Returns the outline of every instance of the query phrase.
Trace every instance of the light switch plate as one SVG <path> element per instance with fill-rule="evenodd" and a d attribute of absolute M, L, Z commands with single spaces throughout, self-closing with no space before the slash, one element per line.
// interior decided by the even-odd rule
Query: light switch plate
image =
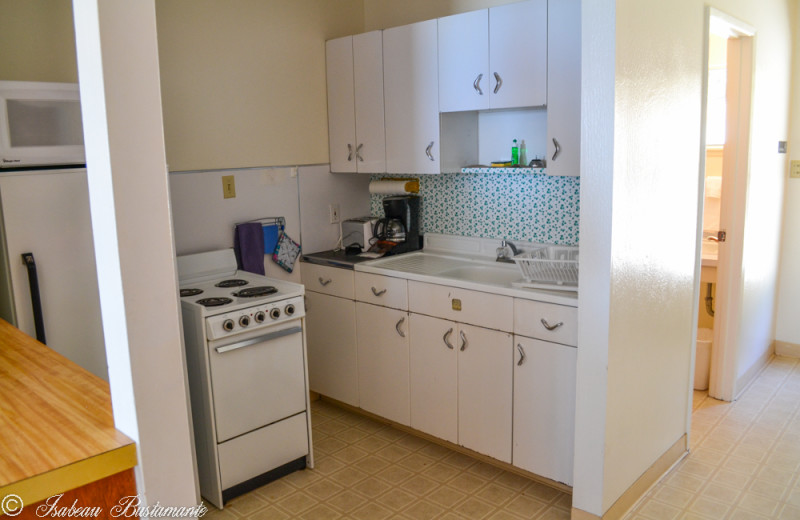
<path fill-rule="evenodd" d="M 233 175 L 229 175 L 225 176 L 222 176 L 223 191 L 223 195 L 225 199 L 232 198 L 236 198 L 235 187 L 235 179 Z"/>
<path fill-rule="evenodd" d="M 790 166 L 790 178 L 800 178 L 800 160 L 792 160 Z"/>

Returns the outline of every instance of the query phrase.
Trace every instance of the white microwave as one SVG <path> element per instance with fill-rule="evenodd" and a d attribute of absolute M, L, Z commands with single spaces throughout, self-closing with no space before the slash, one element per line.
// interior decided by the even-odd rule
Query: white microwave
<path fill-rule="evenodd" d="M 0 168 L 9 168 L 54 165 L 76 165 L 85 163 L 85 154 L 78 83 L 61 83 L 0 81 Z"/>

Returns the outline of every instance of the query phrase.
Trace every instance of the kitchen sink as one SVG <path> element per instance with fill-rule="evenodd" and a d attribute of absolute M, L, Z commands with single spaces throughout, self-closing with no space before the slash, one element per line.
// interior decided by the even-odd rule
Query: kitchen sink
<path fill-rule="evenodd" d="M 470 265 L 448 269 L 438 273 L 439 276 L 481 283 L 485 283 L 495 285 L 508 285 L 513 282 L 521 280 L 521 275 L 518 269 L 514 266 L 504 267 L 500 266 L 478 265 Z"/>

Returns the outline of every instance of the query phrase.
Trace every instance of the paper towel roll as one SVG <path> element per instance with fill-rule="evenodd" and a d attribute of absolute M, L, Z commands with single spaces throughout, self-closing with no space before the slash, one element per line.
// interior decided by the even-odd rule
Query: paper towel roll
<path fill-rule="evenodd" d="M 371 181 L 369 185 L 369 191 L 371 194 L 390 195 L 394 195 L 415 194 L 419 193 L 419 180 L 380 180 L 378 181 Z"/>

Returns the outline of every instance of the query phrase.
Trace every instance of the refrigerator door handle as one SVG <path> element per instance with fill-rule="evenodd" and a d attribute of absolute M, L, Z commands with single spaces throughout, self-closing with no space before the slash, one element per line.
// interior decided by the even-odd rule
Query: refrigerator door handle
<path fill-rule="evenodd" d="M 21 254 L 24 263 L 27 267 L 35 327 L 36 335 L 36 339 L 46 345 L 45 331 L 42 308 L 36 266 L 33 254 L 34 253 L 30 252 Z"/>

